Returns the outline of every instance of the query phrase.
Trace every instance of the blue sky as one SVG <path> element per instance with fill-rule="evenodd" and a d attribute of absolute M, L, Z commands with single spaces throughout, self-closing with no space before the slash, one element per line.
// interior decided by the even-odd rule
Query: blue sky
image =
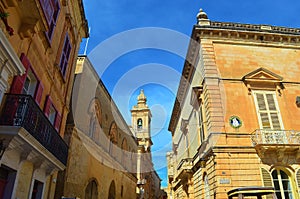
<path fill-rule="evenodd" d="M 299 15 L 300 5 L 300 0 L 231 0 L 227 1 L 221 0 L 198 1 L 192 0 L 128 0 L 124 1 L 108 0 L 85 0 L 84 3 L 86 16 L 91 30 L 87 48 L 87 54 L 98 72 L 101 78 L 117 104 L 126 121 L 130 124 L 130 109 L 136 102 L 136 98 L 140 89 L 143 88 L 148 99 L 148 104 L 152 111 L 152 139 L 154 143 L 152 148 L 154 164 L 157 171 L 162 180 L 162 186 L 167 186 L 167 177 L 165 152 L 171 150 L 171 134 L 167 129 L 177 90 L 189 38 L 193 27 L 196 23 L 196 15 L 201 7 L 206 12 L 210 20 L 214 21 L 235 22 L 257 24 L 266 24 L 300 28 L 300 19 Z M 83 40 L 80 54 L 84 53 L 84 46 L 87 40 Z M 147 29 L 147 27 L 152 27 L 154 31 Z M 173 36 L 168 37 L 168 33 Z"/>

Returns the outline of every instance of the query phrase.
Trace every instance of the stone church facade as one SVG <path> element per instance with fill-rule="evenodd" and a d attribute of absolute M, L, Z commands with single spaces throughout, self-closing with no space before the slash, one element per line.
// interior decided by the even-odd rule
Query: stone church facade
<path fill-rule="evenodd" d="M 72 97 L 65 136 L 69 147 L 68 163 L 65 172 L 60 172 L 58 184 L 60 188 L 56 195 L 62 195 L 69 198 L 96 199 L 101 198 L 116 199 L 120 198 L 129 199 L 137 198 L 142 199 L 153 199 L 160 198 L 161 193 L 160 186 L 160 180 L 154 169 L 151 154 L 151 139 L 150 126 L 151 112 L 146 103 L 146 97 L 142 90 L 137 100 L 137 105 L 131 110 L 133 123 L 132 126 L 128 126 L 120 112 L 92 64 L 86 56 L 78 56 L 73 92 Z M 145 130 L 141 135 L 141 129 Z"/>

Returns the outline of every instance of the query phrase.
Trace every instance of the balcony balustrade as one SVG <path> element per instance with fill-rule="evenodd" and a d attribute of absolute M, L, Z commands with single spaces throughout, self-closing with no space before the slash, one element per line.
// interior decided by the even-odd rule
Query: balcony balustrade
<path fill-rule="evenodd" d="M 288 130 L 278 130 L 262 129 L 258 129 L 253 132 L 251 136 L 251 139 L 254 146 L 260 144 L 268 145 L 272 144 L 281 145 L 300 145 L 300 131 Z"/>
<path fill-rule="evenodd" d="M 278 130 L 264 129 L 260 129 L 254 131 L 251 135 L 252 144 L 257 152 L 258 156 L 261 158 L 264 163 L 273 164 L 278 162 L 289 163 L 289 164 L 294 163 L 300 163 L 300 133 L 299 131 L 291 130 Z"/>
<path fill-rule="evenodd" d="M 177 174 L 178 174 L 176 178 L 176 179 L 180 179 L 184 181 L 185 181 L 191 177 L 193 172 L 192 170 L 193 166 L 193 158 L 186 158 L 181 160 L 177 167 Z"/>
<path fill-rule="evenodd" d="M 7 126 L 13 126 L 22 127 L 31 135 L 45 148 L 51 153 L 62 163 L 66 165 L 67 161 L 68 151 L 68 147 L 62 138 L 58 133 L 31 96 L 29 95 L 9 94 L 5 94 L 4 100 L 5 101 L 0 118 L 0 125 Z"/>

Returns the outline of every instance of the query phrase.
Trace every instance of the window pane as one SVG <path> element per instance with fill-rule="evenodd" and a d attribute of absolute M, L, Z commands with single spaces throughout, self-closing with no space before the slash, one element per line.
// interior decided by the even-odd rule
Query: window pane
<path fill-rule="evenodd" d="M 265 100 L 264 99 L 264 95 L 262 94 L 258 94 L 260 93 L 256 94 L 257 98 L 257 99 L 259 110 L 267 110 L 266 107 Z"/>
<path fill-rule="evenodd" d="M 278 113 L 272 113 L 270 114 L 273 127 L 273 129 L 281 129 L 280 123 L 279 120 Z"/>
<path fill-rule="evenodd" d="M 277 174 L 277 170 L 274 170 L 272 173 L 272 175 L 274 187 L 276 194 L 277 198 L 278 198 L 280 199 L 281 197 L 280 187 Z"/>
<path fill-rule="evenodd" d="M 65 76 L 67 67 L 68 65 L 69 58 L 71 50 L 71 46 L 70 41 L 67 33 L 66 35 L 63 48 L 61 56 L 60 64 L 60 68 L 63 75 L 64 76 Z"/>
<path fill-rule="evenodd" d="M 54 125 L 54 123 L 56 115 L 57 112 L 53 106 L 53 105 L 50 106 L 49 115 L 49 119 L 52 125 Z"/>
<path fill-rule="evenodd" d="M 49 29 L 48 30 L 46 33 L 46 35 L 49 41 L 51 40 L 53 35 L 55 26 L 58 16 L 60 8 L 59 6 L 59 2 L 56 0 L 40 0 L 40 3 L 42 8 L 45 15 L 45 17 L 47 21 Z"/>
<path fill-rule="evenodd" d="M 276 112 L 276 108 L 273 94 L 266 94 L 267 101 L 269 108 L 269 110 L 275 110 Z"/>
<path fill-rule="evenodd" d="M 271 127 L 268 115 L 267 113 L 260 113 L 261 120 L 263 129 L 270 129 Z"/>

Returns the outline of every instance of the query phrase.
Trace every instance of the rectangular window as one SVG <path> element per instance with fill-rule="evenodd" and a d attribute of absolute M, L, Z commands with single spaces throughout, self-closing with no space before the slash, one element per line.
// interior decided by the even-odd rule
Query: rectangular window
<path fill-rule="evenodd" d="M 71 50 L 71 45 L 70 40 L 68 35 L 67 33 L 65 38 L 63 47 L 61 57 L 59 67 L 60 65 L 61 72 L 64 77 L 65 77 L 66 73 L 66 71 L 68 64 L 70 56 Z"/>
<path fill-rule="evenodd" d="M 59 1 L 57 0 L 40 0 L 40 3 L 44 13 L 47 23 L 49 30 L 48 28 L 48 32 L 46 32 L 47 38 L 51 41 L 58 16 L 60 10 Z"/>
<path fill-rule="evenodd" d="M 61 115 L 57 110 L 52 102 L 51 97 L 48 95 L 46 98 L 46 100 L 44 108 L 44 112 L 47 117 L 48 118 L 50 122 L 54 127 L 57 131 L 58 132 L 60 131 L 61 119 Z"/>
<path fill-rule="evenodd" d="M 21 76 L 18 75 L 14 77 L 14 78 L 10 91 L 10 93 L 17 94 L 23 94 L 30 95 L 34 98 L 38 105 L 39 104 L 40 104 L 43 92 L 43 86 L 41 82 L 38 78 L 36 74 L 35 74 L 30 62 L 26 56 L 22 52 L 21 59 L 22 63 L 26 70 L 25 74 Z"/>
<path fill-rule="evenodd" d="M 275 92 L 267 91 L 255 91 L 253 92 L 254 96 L 254 99 L 257 111 L 258 118 L 259 120 L 259 124 L 261 129 L 268 129 L 279 130 L 283 129 L 283 127 L 279 109 L 277 101 Z"/>
<path fill-rule="evenodd" d="M 48 115 L 49 120 L 53 126 L 55 124 L 55 120 L 57 113 L 57 112 L 53 105 L 51 103 L 49 110 L 49 117 Z"/>
<path fill-rule="evenodd" d="M 23 94 L 31 95 L 33 98 L 37 87 L 37 81 L 38 83 L 36 76 L 31 72 L 33 71 L 29 70 L 27 76 L 22 90 L 22 94 Z"/>

